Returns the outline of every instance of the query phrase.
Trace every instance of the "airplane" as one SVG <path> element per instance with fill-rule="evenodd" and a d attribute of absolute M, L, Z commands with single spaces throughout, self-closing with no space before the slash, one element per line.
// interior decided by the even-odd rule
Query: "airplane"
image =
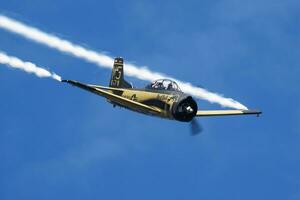
<path fill-rule="evenodd" d="M 202 129 L 194 118 L 198 117 L 220 116 L 237 115 L 255 115 L 259 116 L 262 112 L 258 110 L 198 110 L 198 106 L 193 97 L 183 92 L 175 81 L 168 79 L 163 79 L 157 80 L 148 85 L 144 88 L 135 88 L 124 79 L 124 59 L 118 56 L 114 61 L 109 87 L 86 84 L 73 80 L 61 80 L 65 82 L 103 97 L 115 107 L 118 106 L 137 112 L 166 119 L 175 120 L 182 122 L 191 122 L 193 135 L 199 133 Z"/>

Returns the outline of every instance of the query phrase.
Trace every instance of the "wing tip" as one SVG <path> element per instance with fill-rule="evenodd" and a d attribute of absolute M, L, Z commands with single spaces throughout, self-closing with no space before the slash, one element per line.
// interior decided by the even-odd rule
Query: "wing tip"
<path fill-rule="evenodd" d="M 72 80 L 63 79 L 61 82 L 70 84 L 74 85 L 77 84 L 81 84 L 79 82 Z"/>
<path fill-rule="evenodd" d="M 76 81 L 64 79 L 60 82 L 62 82 L 71 83 Z"/>
<path fill-rule="evenodd" d="M 254 110 L 243 110 L 242 112 L 245 114 L 250 114 L 257 115 L 259 117 L 262 113 L 263 112 L 257 109 L 252 109 Z"/>

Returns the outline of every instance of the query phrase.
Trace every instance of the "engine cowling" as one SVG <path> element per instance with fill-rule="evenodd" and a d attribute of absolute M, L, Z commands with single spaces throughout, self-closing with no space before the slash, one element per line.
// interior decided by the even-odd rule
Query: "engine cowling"
<path fill-rule="evenodd" d="M 190 96 L 187 96 L 174 104 L 172 110 L 173 118 L 179 121 L 186 122 L 190 122 L 196 115 L 198 108 L 197 104 L 194 99 Z"/>

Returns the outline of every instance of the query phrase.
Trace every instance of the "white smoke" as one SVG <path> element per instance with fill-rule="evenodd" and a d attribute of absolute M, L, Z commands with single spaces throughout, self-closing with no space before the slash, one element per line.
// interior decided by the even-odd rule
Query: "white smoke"
<path fill-rule="evenodd" d="M 61 81 L 61 77 L 58 75 L 54 73 L 52 73 L 48 71 L 43 68 L 39 67 L 34 64 L 30 62 L 25 62 L 15 57 L 9 56 L 6 54 L 2 52 L 0 52 L 0 64 L 4 64 L 10 67 L 20 69 L 28 73 L 30 73 L 34 74 L 39 77 L 43 78 L 46 77 L 52 78 L 58 81 Z"/>
<path fill-rule="evenodd" d="M 0 28 L 1 28 L 29 39 L 60 51 L 85 60 L 89 62 L 94 63 L 100 67 L 112 68 L 113 62 L 113 58 L 103 54 L 93 51 L 72 43 L 66 40 L 61 39 L 56 36 L 46 33 L 36 28 L 28 26 L 20 22 L 2 15 L 0 15 Z M 217 103 L 225 107 L 229 107 L 239 109 L 247 109 L 247 107 L 236 101 L 230 98 L 226 98 L 221 95 L 214 93 L 208 91 L 202 88 L 196 87 L 191 84 L 176 80 L 183 90 L 183 91 L 192 95 L 195 97 L 203 99 L 208 101 L 212 103 Z M 138 78 L 142 80 L 151 81 L 158 79 L 164 78 L 168 78 L 168 77 L 157 72 L 153 72 L 146 68 L 140 68 L 136 66 L 128 63 L 125 67 L 125 71 L 126 75 Z"/>

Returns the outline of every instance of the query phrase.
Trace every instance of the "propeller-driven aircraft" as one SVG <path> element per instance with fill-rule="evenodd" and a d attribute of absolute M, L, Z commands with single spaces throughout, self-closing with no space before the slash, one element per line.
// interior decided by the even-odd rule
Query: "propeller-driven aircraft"
<path fill-rule="evenodd" d="M 167 119 L 180 121 L 181 122 L 191 122 L 193 135 L 200 132 L 201 128 L 195 120 L 196 117 L 218 116 L 237 115 L 249 115 L 253 114 L 259 116 L 262 112 L 258 110 L 199 110 L 196 102 L 193 97 L 181 91 L 176 82 L 168 79 L 163 79 L 155 81 L 141 89 L 135 88 L 124 79 L 124 62 L 122 58 L 115 58 L 109 87 L 81 83 L 73 80 L 62 80 L 62 81 L 104 97 L 110 103 L 115 107 L 117 106 L 129 109 L 130 110 L 148 115 L 155 116 Z"/>

